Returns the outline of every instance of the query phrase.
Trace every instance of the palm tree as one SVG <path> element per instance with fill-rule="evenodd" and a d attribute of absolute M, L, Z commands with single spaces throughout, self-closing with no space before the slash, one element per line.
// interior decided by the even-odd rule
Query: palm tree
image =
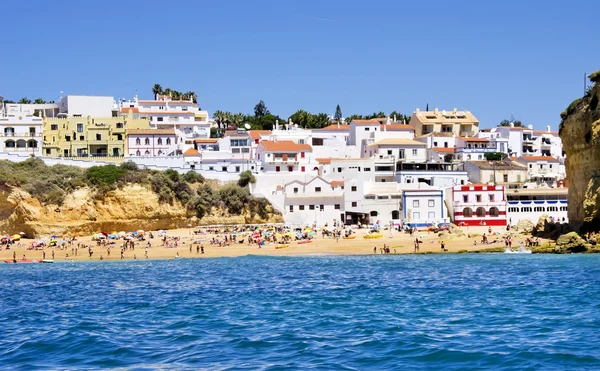
<path fill-rule="evenodd" d="M 196 93 L 192 91 L 187 91 L 183 96 L 183 98 L 187 100 L 191 99 L 193 103 L 197 103 L 197 98 Z"/>
<path fill-rule="evenodd" d="M 152 87 L 152 91 L 155 97 L 158 95 L 163 94 L 163 90 L 161 85 L 159 84 L 155 84 L 153 88 Z"/>
<path fill-rule="evenodd" d="M 22 99 L 17 102 L 20 104 L 31 104 L 31 100 L 25 97 L 24 98 L 20 98 Z"/>
<path fill-rule="evenodd" d="M 45 104 L 46 102 L 45 100 L 41 98 L 36 98 L 38 99 L 35 99 L 34 103 L 37 104 Z"/>
<path fill-rule="evenodd" d="M 231 114 L 231 124 L 237 127 L 239 127 L 244 124 L 245 119 L 245 115 L 241 113 Z"/>
<path fill-rule="evenodd" d="M 217 125 L 217 136 L 220 137 L 222 127 L 224 124 L 226 120 L 225 112 L 219 110 L 214 112 L 213 117 L 214 120 Z"/>
<path fill-rule="evenodd" d="M 170 88 L 168 88 L 163 91 L 163 95 L 171 97 L 173 92 Z"/>

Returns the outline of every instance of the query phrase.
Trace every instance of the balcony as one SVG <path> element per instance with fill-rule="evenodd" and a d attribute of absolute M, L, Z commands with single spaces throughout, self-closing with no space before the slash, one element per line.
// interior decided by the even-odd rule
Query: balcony
<path fill-rule="evenodd" d="M 474 137 L 476 133 L 473 131 L 460 131 L 459 136 L 462 137 Z"/>
<path fill-rule="evenodd" d="M 293 165 L 298 164 L 298 162 L 297 158 L 291 157 L 287 157 L 289 158 L 274 158 L 265 160 L 264 162 L 268 164 L 277 165 L 281 164 L 282 165 Z"/>
<path fill-rule="evenodd" d="M 487 153 L 496 152 L 496 147 L 494 146 L 487 146 L 485 147 L 476 147 L 478 148 L 470 147 L 463 147 L 455 148 L 455 153 Z"/>
<path fill-rule="evenodd" d="M 25 138 L 32 138 L 41 137 L 43 133 L 18 133 L 12 132 L 8 132 L 0 133 L 0 137 Z"/>
<path fill-rule="evenodd" d="M 522 141 L 525 143 L 532 143 L 536 140 L 534 138 L 528 135 L 523 135 L 522 137 Z"/>

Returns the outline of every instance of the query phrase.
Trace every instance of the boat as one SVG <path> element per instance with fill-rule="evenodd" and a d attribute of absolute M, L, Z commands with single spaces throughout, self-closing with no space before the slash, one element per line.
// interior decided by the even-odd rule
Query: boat
<path fill-rule="evenodd" d="M 54 263 L 54 260 L 50 259 L 44 259 L 39 262 L 43 263 Z"/>
<path fill-rule="evenodd" d="M 275 248 L 277 249 L 281 249 L 289 247 L 289 244 L 279 244 L 281 245 L 276 245 Z"/>
<path fill-rule="evenodd" d="M 11 259 L 6 259 L 8 260 L 4 260 L 4 262 L 10 264 L 14 264 L 18 263 L 20 264 L 35 263 L 39 263 L 43 262 L 41 260 L 27 259 L 19 259 L 15 260 Z"/>
<path fill-rule="evenodd" d="M 357 237 L 355 236 L 351 235 L 353 236 L 343 237 L 344 241 L 345 240 L 355 239 Z"/>
<path fill-rule="evenodd" d="M 309 240 L 301 240 L 296 243 L 301 244 L 305 244 L 310 243 L 313 241 Z"/>

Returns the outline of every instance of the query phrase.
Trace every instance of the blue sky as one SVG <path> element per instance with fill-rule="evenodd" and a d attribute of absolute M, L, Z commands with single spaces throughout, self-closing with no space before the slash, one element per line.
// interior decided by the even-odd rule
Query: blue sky
<path fill-rule="evenodd" d="M 332 114 L 339 103 L 345 115 L 397 110 L 410 115 L 415 108 L 470 109 L 486 128 L 512 116 L 537 128 L 558 127 L 560 111 L 583 92 L 583 74 L 600 69 L 599 35 L 596 17 L 600 12 L 600 1 L 572 0 L 568 2 L 528 1 L 462 1 L 338 0 L 234 1 L 230 0 L 173 2 L 149 0 L 141 1 L 32 1 L 6 1 L 0 14 L 3 33 L 2 41 L 0 94 L 7 99 L 34 98 L 57 99 L 60 94 L 105 95 L 130 98 L 137 92 L 141 98 L 150 98 L 153 83 L 183 91 L 194 90 L 203 109 L 250 113 L 261 98 L 273 113 L 286 117 L 298 109 Z"/>

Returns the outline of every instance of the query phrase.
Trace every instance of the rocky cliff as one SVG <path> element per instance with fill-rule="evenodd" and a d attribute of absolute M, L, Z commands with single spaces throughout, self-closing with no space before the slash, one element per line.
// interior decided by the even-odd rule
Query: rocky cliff
<path fill-rule="evenodd" d="M 599 104 L 600 92 L 600 71 L 589 76 L 594 84 L 588 90 L 585 96 L 576 100 L 561 114 L 562 120 L 558 131 L 563 143 L 563 150 L 566 154 L 566 171 L 569 184 L 568 205 L 569 209 L 568 213 L 571 226 L 576 230 L 600 229 L 600 108 Z"/>
<path fill-rule="evenodd" d="M 277 222 L 281 221 L 281 217 L 269 211 L 269 220 L 264 220 L 248 215 L 230 216 L 220 208 L 212 208 L 200 221 L 176 200 L 173 204 L 159 202 L 158 195 L 142 185 L 129 185 L 123 188 L 111 191 L 101 200 L 96 200 L 92 191 L 87 187 L 79 189 L 67 195 L 61 206 L 53 205 L 42 205 L 39 200 L 23 190 L 0 185 L 0 233 L 11 234 L 23 232 L 30 236 L 41 236 L 54 234 L 63 235 L 71 234 L 82 235 L 104 231 L 110 233 L 114 231 L 132 231 L 140 229 L 149 230 L 184 228 L 191 223 L 195 225 L 205 224 L 231 224 Z"/>

